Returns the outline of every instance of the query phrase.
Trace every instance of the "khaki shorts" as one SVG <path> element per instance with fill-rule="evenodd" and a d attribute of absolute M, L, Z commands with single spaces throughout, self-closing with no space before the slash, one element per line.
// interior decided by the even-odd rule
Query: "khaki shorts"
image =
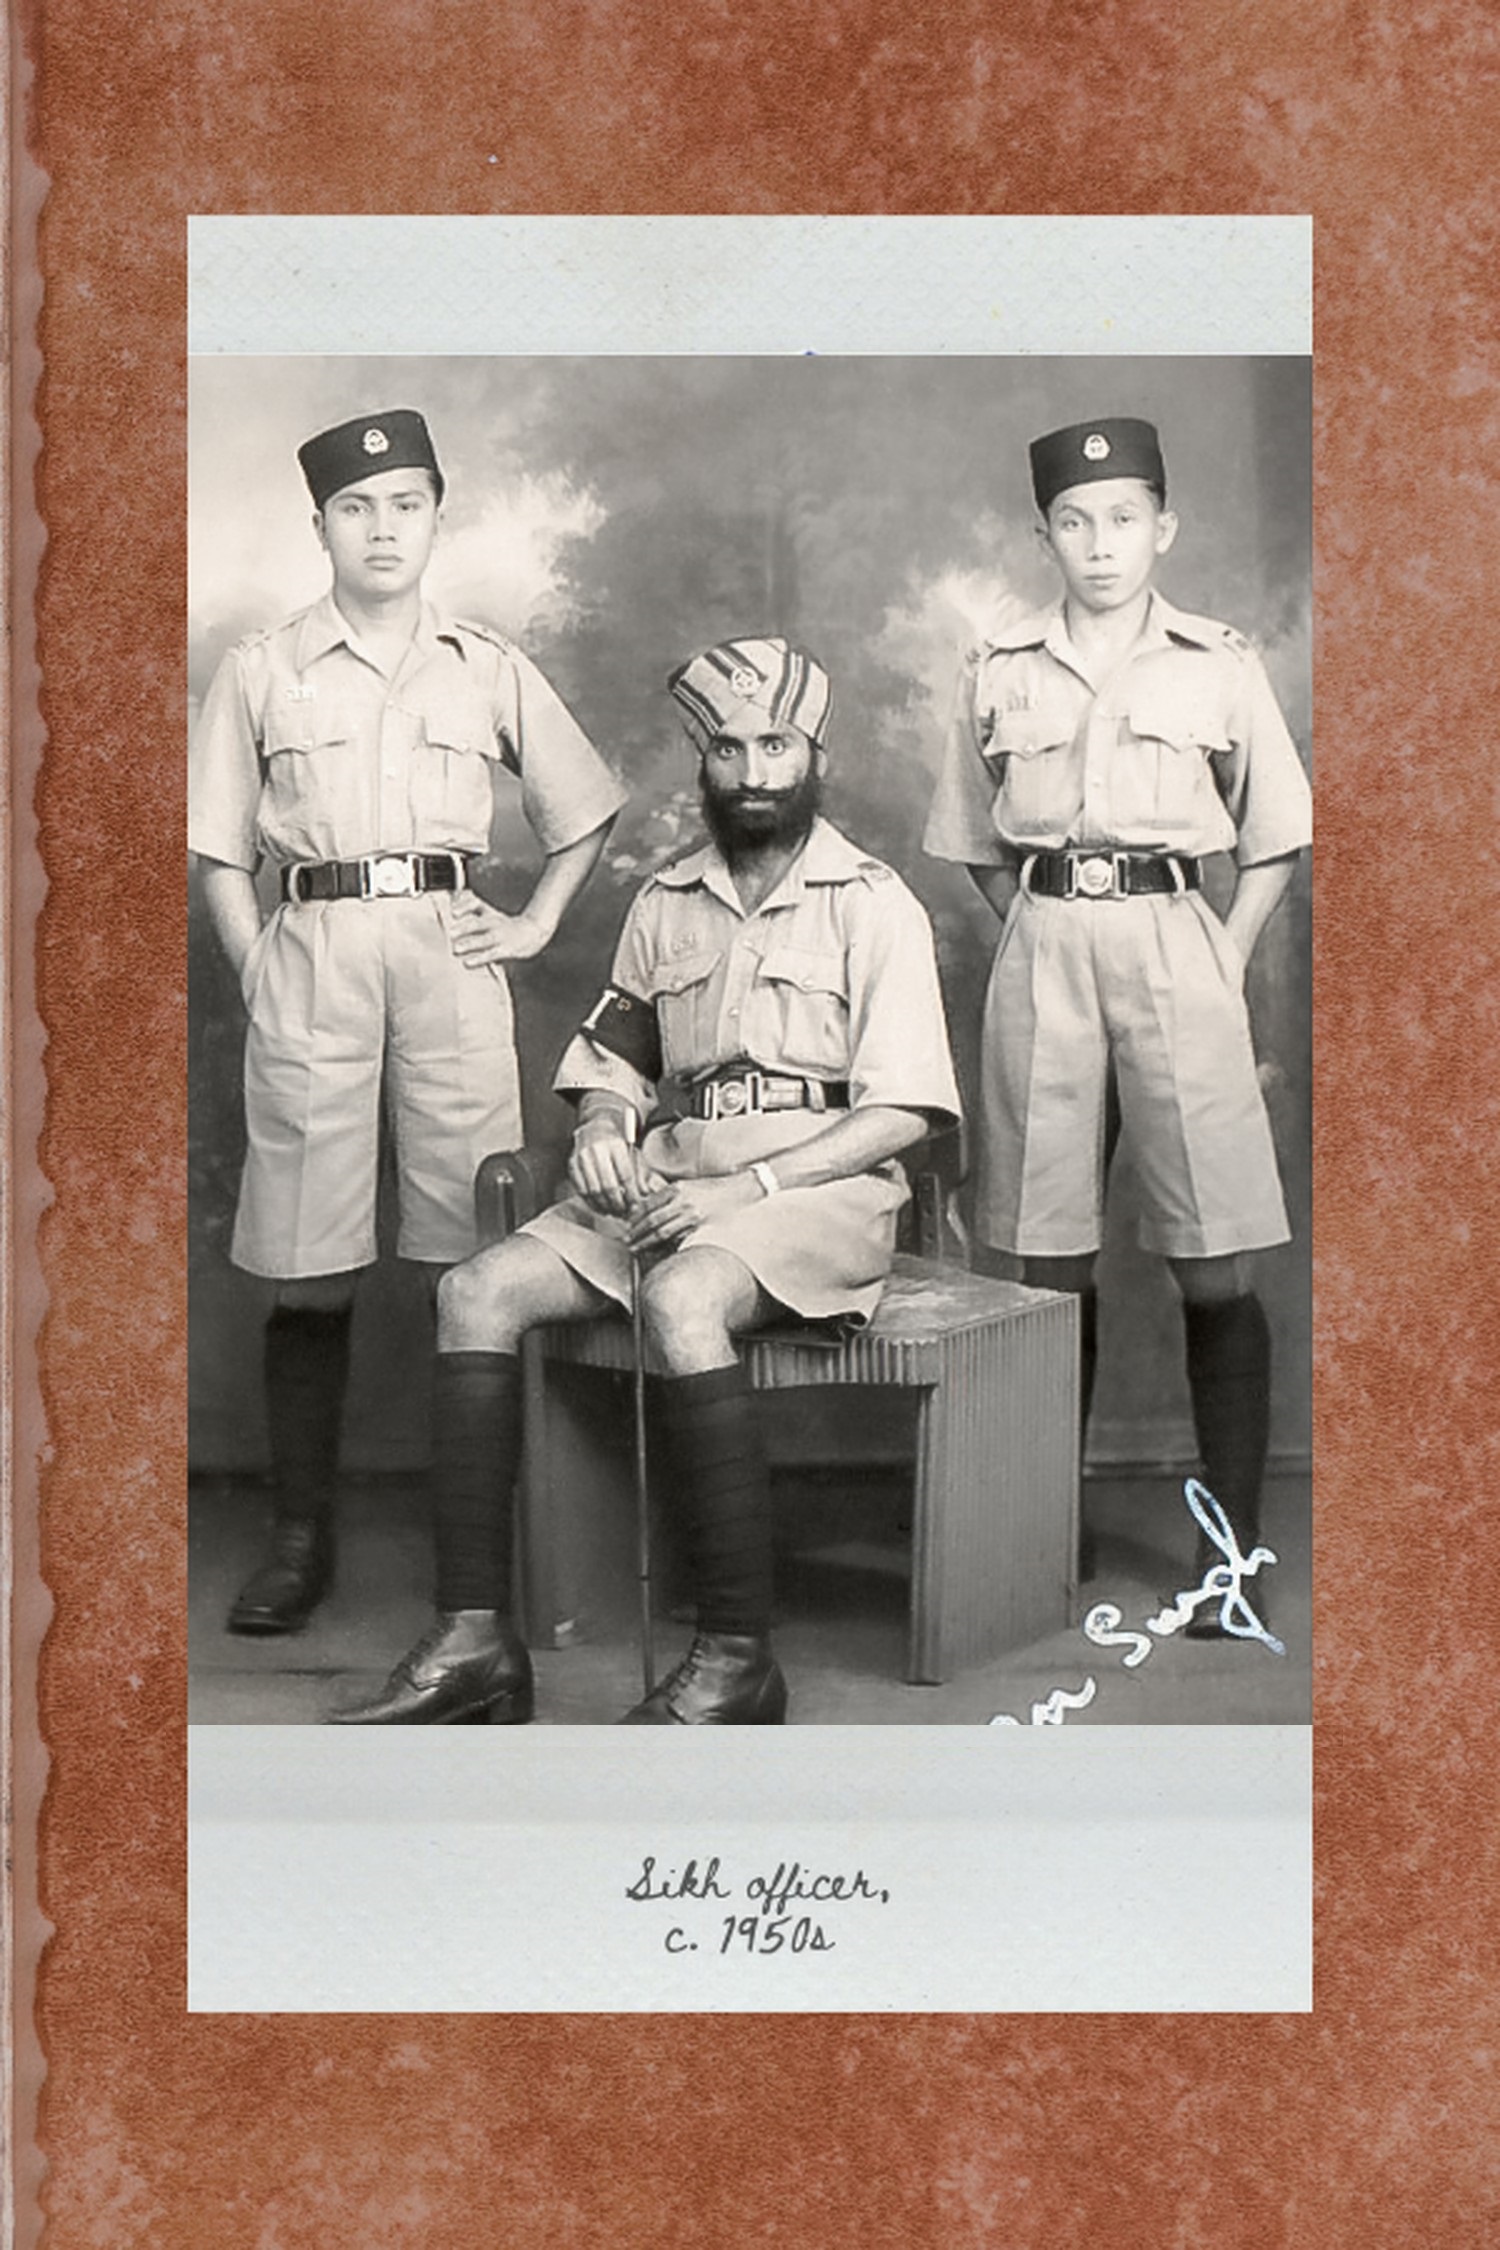
<path fill-rule="evenodd" d="M 740 1259 L 768 1295 L 806 1319 L 843 1318 L 856 1325 L 866 1322 L 877 1306 L 894 1251 L 896 1219 L 909 1194 L 901 1167 L 891 1164 L 877 1171 L 804 1189 L 788 1189 L 692 1233 L 680 1247 L 719 1247 Z M 648 1161 L 667 1178 L 694 1178 L 742 1170 L 828 1128 L 829 1117 L 805 1111 L 708 1122 L 688 1121 L 649 1133 L 642 1151 Z M 627 1307 L 630 1301 L 631 1265 L 623 1224 L 572 1198 L 552 1207 L 521 1230 L 545 1242 L 583 1279 Z"/>
<path fill-rule="evenodd" d="M 244 1070 L 248 1146 L 231 1253 L 236 1265 L 279 1280 L 358 1269 L 376 1257 L 375 1211 L 382 1098 L 386 1106 L 398 1176 L 401 1256 L 447 1266 L 475 1250 L 474 1177 L 483 1156 L 520 1145 L 522 1129 L 510 994 L 502 968 L 466 969 L 453 955 L 448 937 L 449 894 L 431 893 L 414 898 L 317 902 L 279 907 L 254 943 L 241 974 L 250 1015 Z"/>
<path fill-rule="evenodd" d="M 1200 894 L 1065 901 L 1022 894 L 1008 914 L 990 977 L 984 1026 L 983 1087 L 976 1219 L 984 1241 L 1015 1254 L 1056 1257 L 1090 1254 L 1102 1239 L 1105 1088 L 1112 1060 L 1119 1092 L 1122 1136 L 1134 1157 L 1144 1204 L 1139 1235 L 1144 1248 L 1169 1257 L 1219 1256 L 1279 1244 L 1290 1236 L 1267 1112 L 1259 1087 L 1243 988 L 1244 964 L 1224 926 Z"/>

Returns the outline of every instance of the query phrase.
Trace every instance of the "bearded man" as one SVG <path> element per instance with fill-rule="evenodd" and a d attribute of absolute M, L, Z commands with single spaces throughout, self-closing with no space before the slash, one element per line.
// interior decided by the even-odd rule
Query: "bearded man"
<path fill-rule="evenodd" d="M 530 1327 L 586 1319 L 630 1302 L 637 1260 L 645 1327 L 662 1380 L 667 1496 L 682 1536 L 698 1626 L 687 1654 L 623 1724 L 783 1724 L 788 1690 L 771 1648 L 772 1550 L 767 1468 L 736 1338 L 779 1319 L 866 1321 L 880 1298 L 908 1185 L 895 1157 L 959 1110 L 929 922 L 904 883 L 820 815 L 830 684 L 817 660 L 779 639 L 748 638 L 712 647 L 669 679 L 695 748 L 708 842 L 651 877 L 631 906 L 607 988 L 564 1054 L 554 1084 L 578 1109 L 566 1200 L 446 1275 L 439 1290 L 435 1487 L 438 1621 L 371 1703 L 333 1715 L 343 1724 L 524 1723 L 534 1708 L 530 1658 L 510 1619 L 511 1499 L 522 1447 L 520 1344 Z"/>

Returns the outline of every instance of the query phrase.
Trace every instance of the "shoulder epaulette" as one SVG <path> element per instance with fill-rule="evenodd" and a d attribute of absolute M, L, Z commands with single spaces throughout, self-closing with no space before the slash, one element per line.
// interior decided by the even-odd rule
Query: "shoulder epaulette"
<path fill-rule="evenodd" d="M 250 650 L 268 645 L 274 639 L 298 631 L 317 604 L 310 604 L 266 626 L 253 630 L 239 637 L 233 645 L 237 652 Z"/>
<path fill-rule="evenodd" d="M 468 618 L 454 618 L 451 622 L 455 629 L 485 641 L 501 650 L 506 655 L 519 654 L 516 644 L 494 627 Z"/>
<path fill-rule="evenodd" d="M 1239 656 L 1253 654 L 1253 644 L 1233 626 L 1211 617 L 1182 612 L 1168 622 L 1168 631 L 1178 630 L 1208 647 L 1222 647 Z"/>

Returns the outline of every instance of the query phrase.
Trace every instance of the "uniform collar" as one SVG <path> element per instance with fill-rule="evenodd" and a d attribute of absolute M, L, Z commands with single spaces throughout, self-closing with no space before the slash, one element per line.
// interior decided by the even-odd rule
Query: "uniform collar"
<path fill-rule="evenodd" d="M 869 855 L 861 851 L 821 815 L 817 817 L 802 849 L 758 911 L 796 903 L 810 885 L 842 884 L 855 879 L 869 862 Z M 745 911 L 725 860 L 715 844 L 709 841 L 682 859 L 658 871 L 655 880 L 664 887 L 680 889 L 702 886 L 740 915 Z"/>
<path fill-rule="evenodd" d="M 319 601 L 301 615 L 295 657 L 298 669 L 303 670 L 337 647 L 344 646 L 358 654 L 358 638 L 335 602 L 331 588 Z M 440 642 L 450 644 L 462 652 L 462 640 L 452 620 L 432 603 L 423 600 L 410 654 L 423 661 L 435 653 Z"/>
<path fill-rule="evenodd" d="M 1212 622 L 1176 608 L 1153 586 L 1143 630 L 1131 654 L 1169 647 L 1175 643 L 1210 649 L 1216 641 Z M 986 636 L 986 649 L 1009 653 L 1043 646 L 1066 663 L 1071 646 L 1066 629 L 1063 604 L 1060 600 Z"/>

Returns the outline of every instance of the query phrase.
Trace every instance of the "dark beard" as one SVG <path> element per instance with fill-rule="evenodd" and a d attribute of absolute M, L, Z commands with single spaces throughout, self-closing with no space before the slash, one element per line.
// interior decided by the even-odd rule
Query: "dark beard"
<path fill-rule="evenodd" d="M 739 791 L 730 796 L 713 791 L 700 768 L 700 799 L 705 823 L 714 842 L 728 864 L 766 851 L 798 846 L 804 841 L 820 811 L 822 800 L 822 776 L 811 767 L 801 781 L 789 788 L 746 798 Z"/>

